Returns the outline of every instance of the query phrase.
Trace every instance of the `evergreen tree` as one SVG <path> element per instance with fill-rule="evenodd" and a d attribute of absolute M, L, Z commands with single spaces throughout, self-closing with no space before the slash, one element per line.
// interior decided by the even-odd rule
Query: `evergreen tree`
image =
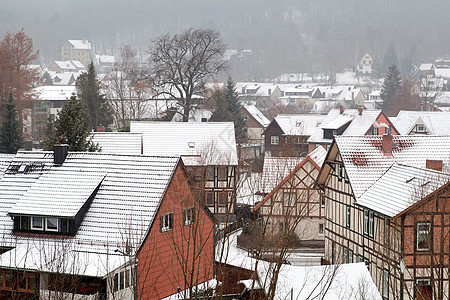
<path fill-rule="evenodd" d="M 17 116 L 17 112 L 14 105 L 13 100 L 12 94 L 10 94 L 8 101 L 6 105 L 6 110 L 3 122 L 0 131 L 0 153 L 8 153 L 12 154 L 17 152 L 17 150 L 21 147 L 22 139 L 20 123 Z"/>
<path fill-rule="evenodd" d="M 88 72 L 82 74 L 77 78 L 76 83 L 78 98 L 82 100 L 85 104 L 88 110 L 90 116 L 91 124 L 95 131 L 97 127 L 102 126 L 107 127 L 112 121 L 112 112 L 110 107 L 107 102 L 107 100 L 104 95 L 100 93 L 100 82 L 98 81 L 96 72 L 93 63 L 91 62 L 88 69 Z"/>
<path fill-rule="evenodd" d="M 393 97 L 396 93 L 401 84 L 401 81 L 400 74 L 399 70 L 395 64 L 394 64 L 389 67 L 389 68 L 383 83 L 382 88 L 380 94 L 381 98 L 383 101 L 383 108 L 385 111 L 390 107 L 392 107 L 392 103 L 390 103 Z"/>
<path fill-rule="evenodd" d="M 245 123 L 244 118 L 241 112 L 241 105 L 238 99 L 238 94 L 236 91 L 236 87 L 235 83 L 231 77 L 229 77 L 226 84 L 225 89 L 217 91 L 213 96 L 216 103 L 216 108 L 210 120 L 220 122 L 230 122 L 230 121 L 234 123 L 236 139 L 239 144 L 246 138 L 245 128 Z"/>
<path fill-rule="evenodd" d="M 89 116 L 84 102 L 76 99 L 76 95 L 72 94 L 70 100 L 65 103 L 62 109 L 59 113 L 53 130 L 46 139 L 44 143 L 44 149 L 48 150 L 52 150 L 54 144 L 63 143 L 69 145 L 69 151 L 97 151 L 98 147 L 94 145 L 91 140 L 87 140 L 91 129 Z"/>

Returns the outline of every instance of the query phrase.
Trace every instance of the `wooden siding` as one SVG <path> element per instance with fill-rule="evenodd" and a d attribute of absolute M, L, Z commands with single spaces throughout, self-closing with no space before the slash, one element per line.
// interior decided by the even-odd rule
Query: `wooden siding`
<path fill-rule="evenodd" d="M 204 282 L 213 278 L 214 258 L 214 224 L 205 210 L 199 206 L 200 201 L 196 201 L 194 194 L 188 184 L 187 178 L 179 165 L 176 171 L 158 211 L 148 235 L 138 255 L 138 299 L 160 299 L 176 293 L 179 289 L 183 290 L 192 285 Z M 173 220 L 172 229 L 161 232 L 161 217 L 173 212 Z M 184 222 L 184 210 L 188 208 L 194 208 L 195 214 L 195 219 L 193 223 L 188 225 Z"/>

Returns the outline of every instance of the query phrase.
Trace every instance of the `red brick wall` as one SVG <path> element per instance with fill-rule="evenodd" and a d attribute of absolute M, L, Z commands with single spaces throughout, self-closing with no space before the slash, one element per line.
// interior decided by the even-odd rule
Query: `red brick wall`
<path fill-rule="evenodd" d="M 181 167 L 178 167 L 161 205 L 150 232 L 138 256 L 138 299 L 160 299 L 178 292 L 178 287 L 183 290 L 189 287 L 189 282 L 200 283 L 213 278 L 214 250 L 214 224 L 203 209 L 198 208 Z M 164 232 L 160 232 L 160 216 L 172 212 L 174 213 L 173 229 Z M 184 222 L 184 208 L 195 207 L 196 216 L 193 224 L 186 226 Z M 193 273 L 192 277 L 186 274 L 188 273 Z"/>
<path fill-rule="evenodd" d="M 418 206 L 412 210 L 405 216 L 404 227 L 404 259 L 407 266 L 412 267 L 425 267 L 430 266 L 431 257 L 434 257 L 434 261 L 438 266 L 443 264 L 447 267 L 449 262 L 450 242 L 450 204 L 447 203 L 450 195 L 450 184 L 446 184 L 448 185 L 422 205 Z M 430 251 L 416 251 L 416 226 L 418 222 L 430 221 L 432 226 L 432 237 L 431 239 L 432 247 Z M 441 251 L 444 255 L 439 259 Z M 441 260 L 443 256 L 444 261 Z"/>

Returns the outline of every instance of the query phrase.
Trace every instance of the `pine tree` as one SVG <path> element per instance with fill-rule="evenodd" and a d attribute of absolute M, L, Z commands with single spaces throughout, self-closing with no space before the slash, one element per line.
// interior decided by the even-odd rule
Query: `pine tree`
<path fill-rule="evenodd" d="M 112 113 L 111 109 L 106 100 L 105 95 L 100 93 L 100 82 L 98 81 L 96 72 L 93 63 L 91 62 L 88 69 L 88 72 L 82 74 L 77 78 L 76 83 L 78 98 L 82 100 L 85 104 L 88 109 L 91 121 L 91 125 L 95 131 L 97 127 L 102 126 L 107 127 L 112 121 Z"/>
<path fill-rule="evenodd" d="M 63 143 L 69 145 L 69 151 L 97 151 L 98 149 L 88 138 L 91 126 L 89 116 L 84 102 L 76 99 L 76 95 L 74 93 L 68 102 L 65 103 L 62 109 L 59 113 L 53 130 L 46 139 L 44 143 L 44 149 L 49 150 L 53 149 L 53 144 Z"/>
<path fill-rule="evenodd" d="M 225 89 L 220 90 L 215 92 L 213 96 L 216 103 L 216 108 L 210 120 L 220 122 L 232 122 L 234 123 L 236 139 L 239 144 L 246 138 L 245 127 L 244 129 L 245 123 L 244 118 L 241 112 L 241 104 L 239 103 L 238 96 L 235 83 L 231 77 L 229 77 L 226 84 Z"/>
<path fill-rule="evenodd" d="M 385 111 L 390 107 L 392 106 L 391 101 L 396 92 L 400 86 L 401 85 L 401 81 L 400 74 L 399 70 L 395 64 L 394 64 L 389 67 L 389 68 L 385 78 L 383 84 L 380 94 L 381 98 L 383 101 L 383 108 Z"/>
<path fill-rule="evenodd" d="M 17 112 L 14 105 L 13 100 L 12 94 L 9 95 L 8 103 L 6 105 L 6 110 L 3 122 L 0 131 L 0 153 L 8 153 L 12 154 L 17 152 L 17 150 L 21 147 L 22 143 L 22 138 L 20 126 L 20 123 L 17 116 Z"/>

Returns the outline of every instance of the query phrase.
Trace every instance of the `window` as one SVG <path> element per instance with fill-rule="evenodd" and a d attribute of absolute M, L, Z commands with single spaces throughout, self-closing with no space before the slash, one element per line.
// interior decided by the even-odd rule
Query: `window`
<path fill-rule="evenodd" d="M 431 238 L 430 234 L 431 226 L 430 222 L 419 222 L 421 223 L 417 223 L 416 238 L 416 250 L 420 251 L 429 250 L 430 248 L 431 243 L 430 242 Z"/>
<path fill-rule="evenodd" d="M 284 192 L 283 194 L 283 198 L 284 206 L 295 206 L 296 200 L 296 192 Z"/>
<path fill-rule="evenodd" d="M 206 169 L 206 180 L 214 180 L 214 167 L 210 166 L 209 165 Z"/>
<path fill-rule="evenodd" d="M 343 169 L 342 165 L 338 164 L 337 166 L 338 176 L 338 180 L 341 181 L 342 181 L 343 175 L 342 177 L 343 172 L 342 168 Z"/>
<path fill-rule="evenodd" d="M 325 195 L 322 194 L 321 197 L 321 207 L 325 207 L 325 203 L 326 199 Z"/>
<path fill-rule="evenodd" d="M 56 218 L 46 218 L 46 230 L 51 231 L 58 231 L 59 228 L 58 223 L 58 219 Z"/>
<path fill-rule="evenodd" d="M 345 263 L 348 263 L 348 249 L 345 247 L 343 247 L 343 261 L 341 262 Z"/>
<path fill-rule="evenodd" d="M 353 251 L 349 249 L 348 254 L 348 261 L 349 263 L 353 263 Z"/>
<path fill-rule="evenodd" d="M 322 223 L 320 224 L 319 225 L 319 235 L 323 235 L 324 233 L 324 224 Z"/>
<path fill-rule="evenodd" d="M 30 217 L 26 217 L 22 216 L 21 218 L 20 216 L 20 229 L 23 230 L 29 230 L 30 228 Z"/>
<path fill-rule="evenodd" d="M 349 183 L 349 179 L 346 171 L 344 167 L 343 169 L 344 181 L 345 183 Z"/>
<path fill-rule="evenodd" d="M 391 135 L 391 126 L 389 126 L 385 128 L 386 132 L 384 132 L 388 135 Z"/>
<path fill-rule="evenodd" d="M 214 193 L 212 192 L 206 192 L 205 197 L 205 201 L 207 206 L 214 206 Z"/>
<path fill-rule="evenodd" d="M 173 219 L 174 213 L 167 213 L 169 214 L 165 214 L 160 217 L 160 226 L 161 232 L 163 232 L 168 231 L 173 229 Z"/>
<path fill-rule="evenodd" d="M 227 167 L 226 167 L 223 166 L 218 168 L 218 180 L 227 180 Z"/>
<path fill-rule="evenodd" d="M 38 230 L 43 230 L 43 218 L 41 217 L 33 217 L 31 218 L 32 220 L 31 229 Z"/>
<path fill-rule="evenodd" d="M 272 136 L 270 137 L 271 145 L 279 145 L 279 136 Z"/>
<path fill-rule="evenodd" d="M 218 205 L 221 206 L 226 206 L 228 193 L 226 192 L 219 192 L 218 195 Z"/>
<path fill-rule="evenodd" d="M 367 209 L 364 209 L 364 235 L 366 235 L 370 237 L 373 237 L 374 233 L 374 213 L 371 211 Z"/>
<path fill-rule="evenodd" d="M 356 260 L 357 263 L 362 262 L 364 262 L 364 257 L 361 255 L 357 255 Z"/>
<path fill-rule="evenodd" d="M 337 136 L 337 130 L 332 130 L 332 134 L 333 136 Z"/>
<path fill-rule="evenodd" d="M 374 126 L 372 128 L 372 135 L 378 135 L 378 128 Z"/>
<path fill-rule="evenodd" d="M 188 147 L 191 148 L 195 148 L 195 142 L 188 142 Z"/>
<path fill-rule="evenodd" d="M 383 270 L 382 287 L 382 295 L 383 299 L 389 299 L 389 271 L 385 269 Z"/>
<path fill-rule="evenodd" d="M 431 280 L 428 278 L 419 278 L 421 279 L 416 279 L 415 299 L 419 299 L 423 300 L 427 299 L 433 299 L 432 293 L 433 294 L 431 283 Z"/>
<path fill-rule="evenodd" d="M 193 223 L 194 223 L 195 219 L 195 212 L 193 207 L 184 210 L 184 225 L 189 225 Z"/>
<path fill-rule="evenodd" d="M 69 231 L 69 223 L 68 219 L 60 219 L 60 231 L 64 233 L 68 233 Z"/>
<path fill-rule="evenodd" d="M 346 227 L 349 228 L 350 228 L 351 213 L 351 209 L 350 205 L 346 205 Z"/>
<path fill-rule="evenodd" d="M 425 132 L 425 126 L 421 124 L 417 125 L 417 132 Z"/>

